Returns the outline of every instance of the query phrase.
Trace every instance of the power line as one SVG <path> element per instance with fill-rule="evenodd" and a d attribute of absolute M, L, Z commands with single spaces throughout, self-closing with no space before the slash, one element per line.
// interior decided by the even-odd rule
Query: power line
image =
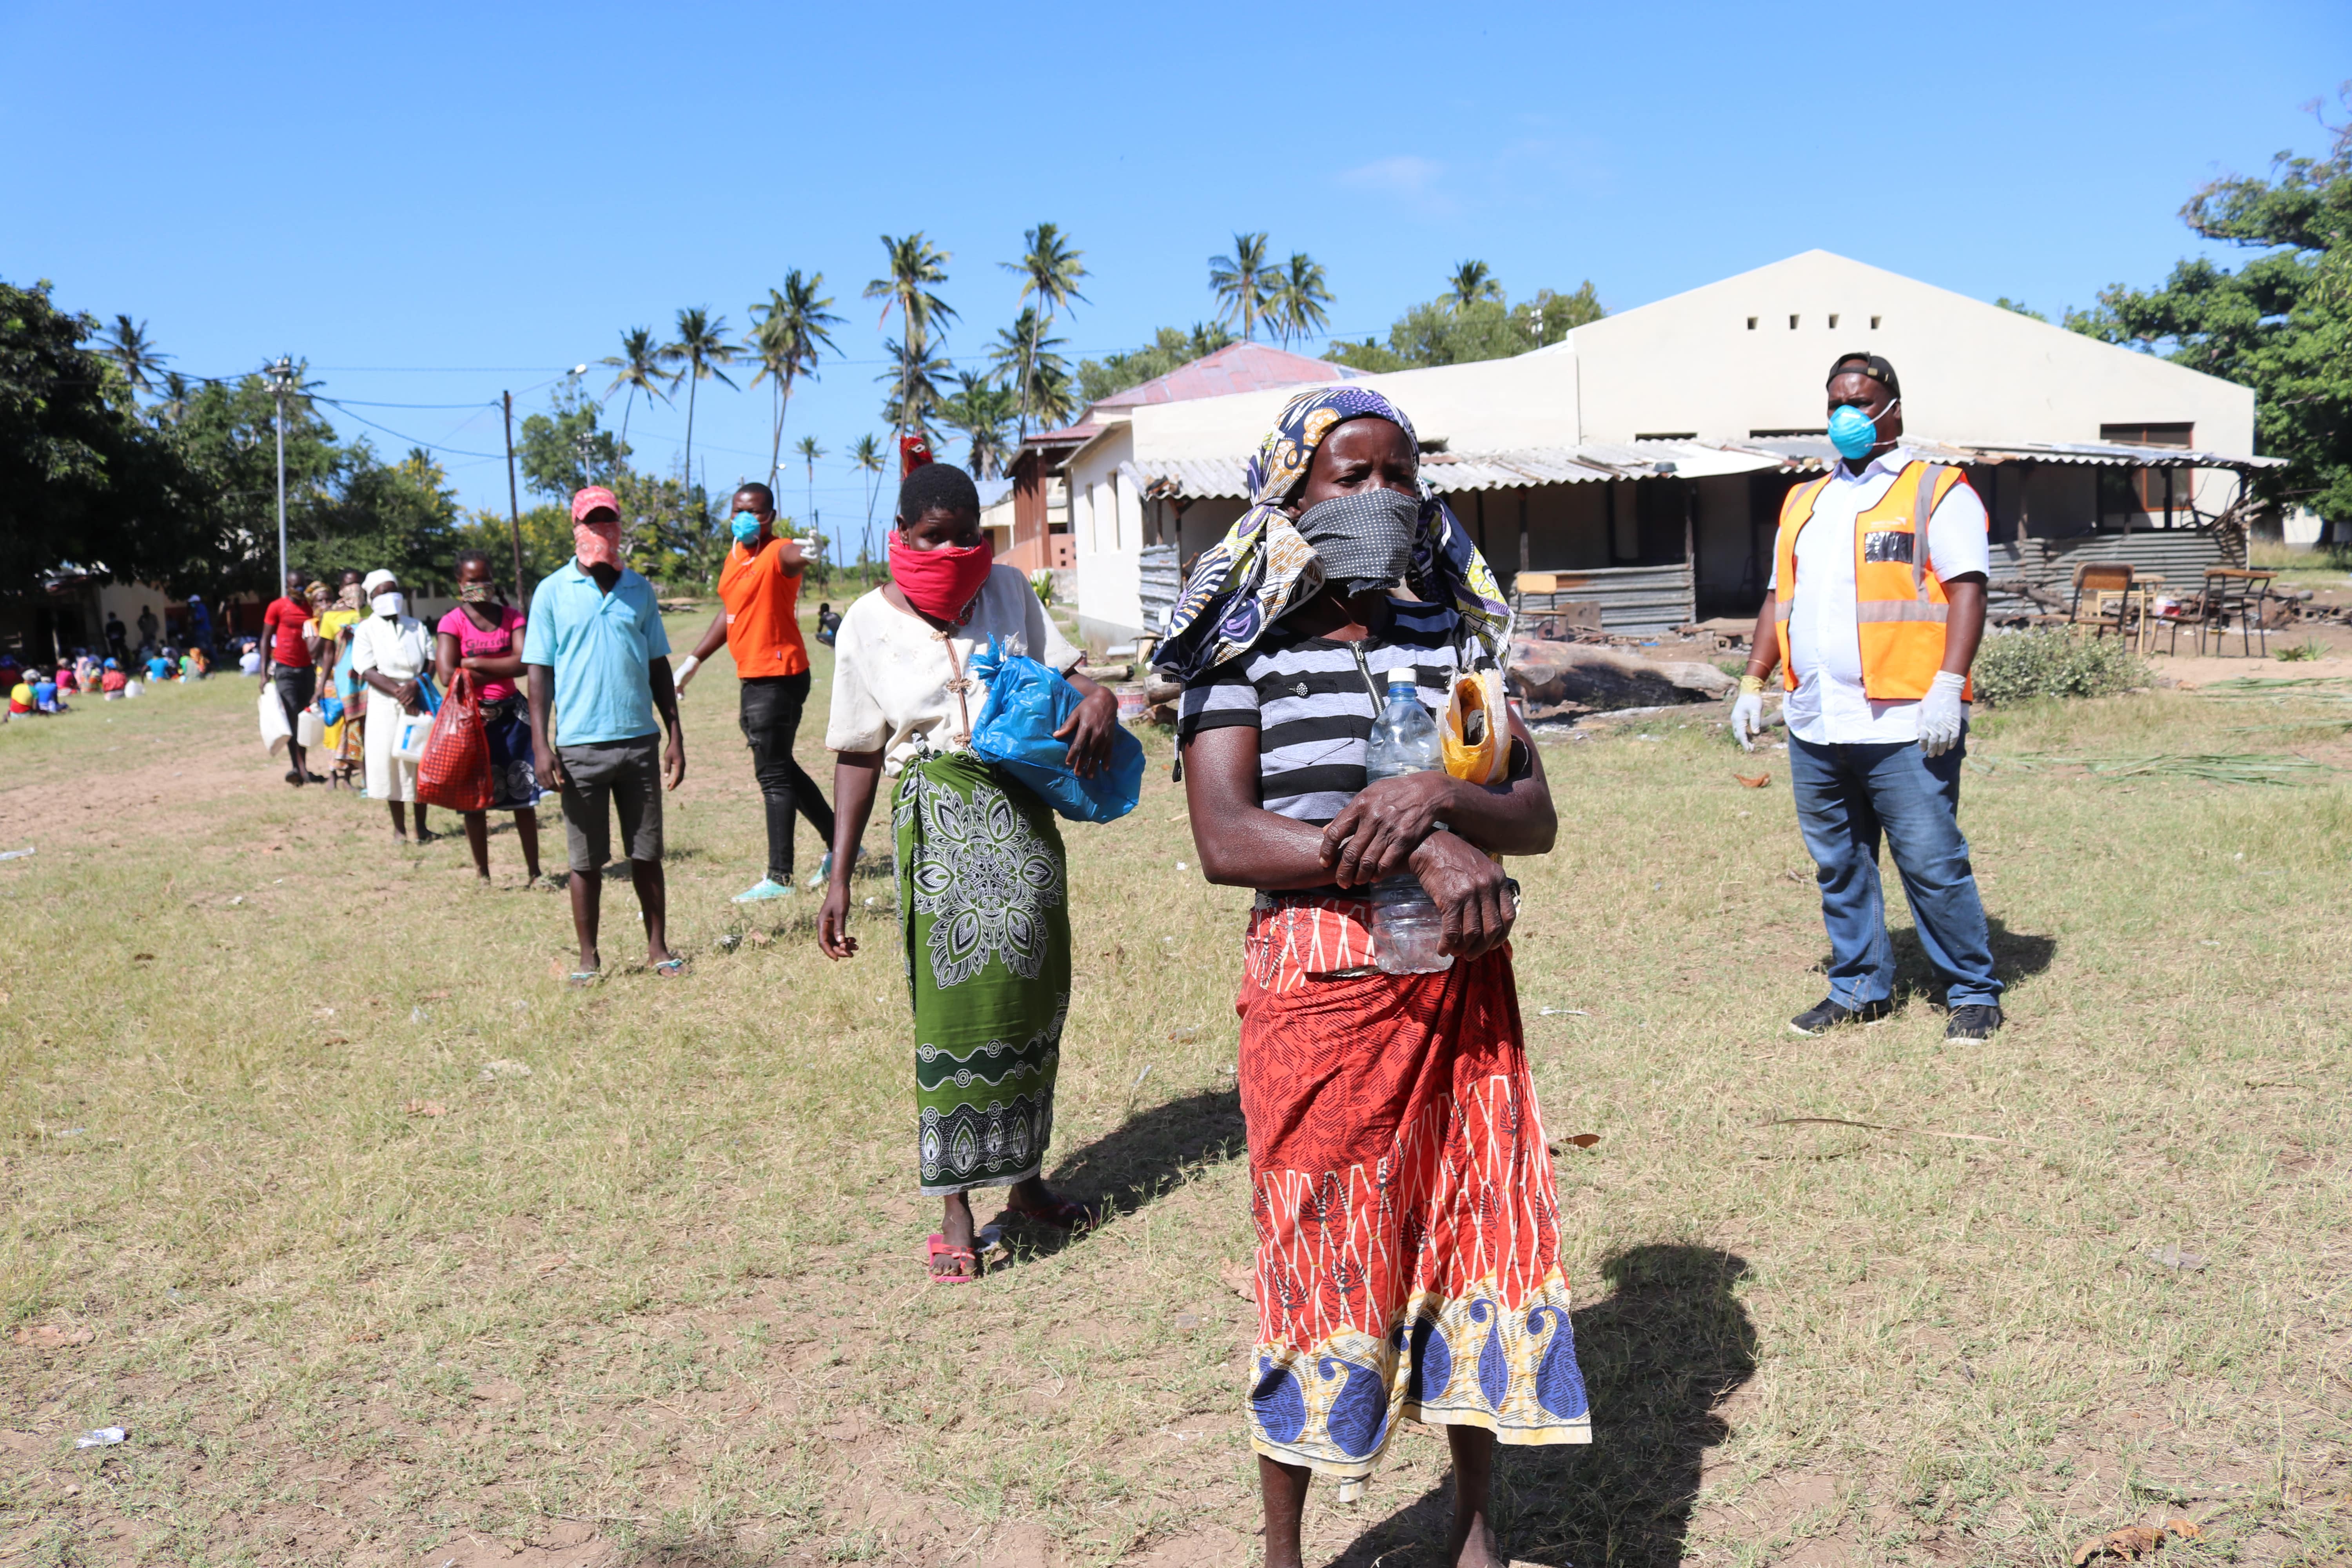
<path fill-rule="evenodd" d="M 504 455 L 478 452 L 456 447 L 404 434 L 344 408 L 340 401 L 311 393 L 311 400 L 338 409 L 363 425 L 412 445 L 427 450 L 466 457 L 503 460 Z M 467 404 L 455 406 L 472 406 Z"/>

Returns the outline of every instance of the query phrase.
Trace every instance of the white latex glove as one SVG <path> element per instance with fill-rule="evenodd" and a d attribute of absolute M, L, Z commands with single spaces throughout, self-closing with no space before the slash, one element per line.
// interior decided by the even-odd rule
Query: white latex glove
<path fill-rule="evenodd" d="M 693 674 L 699 668 L 701 660 L 690 653 L 677 667 L 674 672 L 673 684 L 675 692 L 683 693 Z"/>
<path fill-rule="evenodd" d="M 1926 756 L 1937 757 L 1950 750 L 1960 739 L 1964 718 L 1961 698 L 1966 678 L 1959 674 L 1939 670 L 1933 679 L 1930 688 L 1921 701 L 1919 715 L 1919 744 Z"/>
<path fill-rule="evenodd" d="M 1752 676 L 1742 677 L 1739 692 L 1733 706 L 1730 721 L 1731 732 L 1745 751 L 1754 751 L 1756 740 L 1762 729 L 1761 680 Z"/>

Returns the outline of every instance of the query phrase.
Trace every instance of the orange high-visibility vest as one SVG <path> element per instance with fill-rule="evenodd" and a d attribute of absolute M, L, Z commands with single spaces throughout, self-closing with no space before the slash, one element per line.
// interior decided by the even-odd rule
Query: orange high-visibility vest
<path fill-rule="evenodd" d="M 1927 523 L 1936 508 L 1967 477 L 1953 467 L 1916 460 L 1906 463 L 1879 501 L 1860 514 L 1855 531 L 1857 626 L 1865 694 L 1874 700 L 1916 700 L 1925 697 L 1944 657 L 1948 600 L 1927 555 Z M 1775 551 L 1776 633 L 1786 687 L 1793 690 L 1800 683 L 1790 659 L 1789 625 L 1796 595 L 1796 542 L 1830 478 L 1826 477 L 1792 488 L 1783 501 Z"/>

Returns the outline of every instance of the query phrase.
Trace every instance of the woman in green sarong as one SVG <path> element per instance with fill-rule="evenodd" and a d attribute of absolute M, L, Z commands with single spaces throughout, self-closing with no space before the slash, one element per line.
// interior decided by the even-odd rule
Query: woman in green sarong
<path fill-rule="evenodd" d="M 892 580 L 856 602 L 840 620 L 826 746 L 836 753 L 836 827 L 817 939 L 828 957 L 848 958 L 858 945 L 847 932 L 851 869 L 883 775 L 895 778 L 891 809 L 900 921 L 915 1032 L 918 1177 L 921 1192 L 943 1198 L 943 1226 L 926 1246 L 934 1283 L 965 1283 L 981 1274 L 969 1191 L 1004 1184 L 1013 1212 L 1066 1231 L 1091 1223 L 1087 1206 L 1055 1196 L 1042 1181 L 1072 968 L 1063 846 L 1051 810 L 1033 793 L 968 750 L 986 691 L 965 674 L 974 653 L 995 642 L 1065 673 L 1083 700 L 1057 738 L 1070 741 L 1069 765 L 1088 773 L 1107 760 L 1118 717 L 1112 695 L 1074 671 L 1080 656 L 1061 636 L 1021 572 L 992 564 L 971 480 L 959 468 L 932 463 L 904 480 L 889 550 Z"/>

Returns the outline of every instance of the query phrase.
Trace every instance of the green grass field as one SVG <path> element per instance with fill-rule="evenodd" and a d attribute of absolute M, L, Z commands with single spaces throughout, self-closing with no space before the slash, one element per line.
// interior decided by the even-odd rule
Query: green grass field
<path fill-rule="evenodd" d="M 937 1210 L 913 1194 L 908 1026 L 885 879 L 857 960 L 832 965 L 813 946 L 814 901 L 746 921 L 726 900 L 761 869 L 759 806 L 723 667 L 688 694 L 689 777 L 667 817 L 672 939 L 696 965 L 682 984 L 646 974 L 625 878 L 606 889 L 606 984 L 566 990 L 570 927 L 561 894 L 523 890 L 511 833 L 492 838 L 499 888 L 477 891 L 461 838 L 396 850 L 379 805 L 283 785 L 254 738 L 254 684 L 230 678 L 0 730 L 0 847 L 39 850 L 1 867 L 0 1563 L 635 1564 L 1254 1563 L 1257 1505 L 1240 1408 L 1255 1311 L 1229 1282 L 1251 1248 L 1233 1068 L 1242 893 L 1202 884 L 1162 741 L 1133 816 L 1067 832 L 1078 980 L 1066 1046 L 1052 1179 L 1117 1211 L 1098 1234 L 1064 1247 L 1012 1230 L 1013 1258 L 972 1289 L 929 1288 L 919 1258 Z M 2168 692 L 1992 716 L 1979 726 L 1962 806 L 2011 991 L 2011 1026 L 1988 1046 L 1947 1047 L 1907 925 L 1900 1015 L 1836 1039 L 1799 1041 L 1783 1020 L 1821 995 L 1824 941 L 1780 756 L 1741 757 L 1706 709 L 1545 747 L 1564 829 L 1555 855 L 1514 866 L 1528 892 L 1516 949 L 1536 1076 L 1558 1162 L 1595 1446 L 1507 1453 L 1499 1480 L 1506 1547 L 1538 1564 L 2060 1563 L 2089 1535 L 2175 1515 L 2202 1522 L 2162 1554 L 2176 1565 L 2352 1562 L 2352 1197 L 2347 1181 L 2352 773 L 2271 787 L 2026 764 L 2039 757 L 2265 752 L 2349 763 L 2333 686 L 2257 704 Z M 1408 1427 L 1360 1504 L 1309 1501 L 1310 1557 L 1355 1568 L 1429 1563 L 1445 1516 L 1443 1441 Z M 821 764 L 825 654 L 803 755 Z M 76 1435 L 109 1425 L 128 1441 L 78 1452 Z"/>

